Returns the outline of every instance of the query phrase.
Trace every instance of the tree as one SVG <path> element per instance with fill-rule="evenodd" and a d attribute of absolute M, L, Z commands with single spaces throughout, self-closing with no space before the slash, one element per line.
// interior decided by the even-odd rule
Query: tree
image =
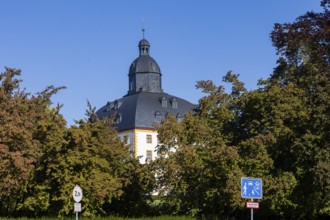
<path fill-rule="evenodd" d="M 224 77 L 224 81 L 232 84 L 231 92 L 227 94 L 222 86 L 216 86 L 212 81 L 201 81 L 196 85 L 207 95 L 201 99 L 194 115 L 186 117 L 182 123 L 176 123 L 174 119 L 164 123 L 159 132 L 163 142 L 159 149 L 159 153 L 165 152 L 166 156 L 159 161 L 159 180 L 163 183 L 164 195 L 174 201 L 177 209 L 187 213 L 227 215 L 236 215 L 227 210 L 242 210 L 242 200 L 236 197 L 240 191 L 230 183 L 239 184 L 238 175 L 261 177 L 264 181 L 263 211 L 259 215 L 299 219 L 328 217 L 330 213 L 330 152 L 329 140 L 330 134 L 330 34 L 330 0 L 324 0 L 321 4 L 325 11 L 319 13 L 308 12 L 292 23 L 276 24 L 271 35 L 274 45 L 281 56 L 273 73 L 267 80 L 260 80 L 258 90 L 247 91 L 239 80 L 237 75 L 230 72 Z M 214 207 L 210 201 L 218 201 Z M 221 181 L 214 185 L 215 180 Z M 177 151 L 170 151 L 173 147 Z"/>
<path fill-rule="evenodd" d="M 104 208 L 107 212 L 107 214 L 118 215 L 128 217 L 138 217 L 149 216 L 157 214 L 157 210 L 154 210 L 151 204 L 153 201 L 152 197 L 152 193 L 155 187 L 155 177 L 153 167 L 151 164 L 140 164 L 139 159 L 131 157 L 129 161 L 126 162 L 125 172 L 123 177 L 126 181 L 122 188 L 123 194 L 119 197 L 114 199 L 109 203 L 105 204 Z"/>
<path fill-rule="evenodd" d="M 20 70 L 6 68 L 5 72 L 0 74 L 0 189 L 0 216 L 27 216 L 34 217 L 46 215 L 64 216 L 73 213 L 72 188 L 78 183 L 84 191 L 83 204 L 83 216 L 107 215 L 111 213 L 129 216 L 146 214 L 146 207 L 151 199 L 150 193 L 153 188 L 153 176 L 149 166 L 143 166 L 137 162 L 137 159 L 130 157 L 128 149 L 119 139 L 110 119 L 100 121 L 96 116 L 94 108 L 88 102 L 87 120 L 78 120 L 77 125 L 66 129 L 66 122 L 59 113 L 61 106 L 51 107 L 51 96 L 64 87 L 49 86 L 43 91 L 35 95 L 31 95 L 20 88 L 21 80 L 17 79 L 20 74 Z"/>
<path fill-rule="evenodd" d="M 225 107 L 229 98 L 228 94 L 224 94 L 221 87 L 217 88 L 211 81 L 199 82 L 204 90 L 210 93 L 210 95 L 200 100 L 200 104 L 196 113 L 192 114 L 187 114 L 182 122 L 178 123 L 174 117 L 170 117 L 164 121 L 158 131 L 161 144 L 158 149 L 158 154 L 163 155 L 157 162 L 157 178 L 160 193 L 169 205 L 173 214 L 190 214 L 188 215 L 210 218 L 217 216 L 235 216 L 243 204 L 240 200 L 239 193 L 239 183 L 242 172 L 239 166 L 239 156 L 236 147 L 227 145 L 227 140 L 231 137 L 224 135 L 223 130 L 228 125 L 226 119 L 231 118 L 233 114 Z"/>
<path fill-rule="evenodd" d="M 42 171 L 50 181 L 48 182 L 49 189 L 54 190 L 50 198 L 50 202 L 53 208 L 51 213 L 63 216 L 73 213 L 72 204 L 73 202 L 71 194 L 73 188 L 75 184 L 79 184 L 85 194 L 82 201 L 83 205 L 83 216 L 92 216 L 105 214 L 106 210 L 103 209 L 103 205 L 108 202 L 109 204 L 114 199 L 123 194 L 123 187 L 127 180 L 123 178 L 127 161 L 129 161 L 129 154 L 127 149 L 118 138 L 114 129 L 109 126 L 109 121 L 102 121 L 88 122 L 80 120 L 77 126 L 72 126 L 67 132 L 65 137 L 67 144 L 63 145 L 55 154 L 47 156 L 52 157 L 51 161 L 46 161 L 45 167 Z"/>
<path fill-rule="evenodd" d="M 276 24 L 271 36 L 272 36 L 273 43 L 281 57 L 278 63 L 278 66 L 267 84 L 267 87 L 281 86 L 283 88 L 293 87 L 300 92 L 299 99 L 305 109 L 303 120 L 291 125 L 294 136 L 290 141 L 285 137 L 281 140 L 290 142 L 292 159 L 287 169 L 291 169 L 298 180 L 298 185 L 295 192 L 295 200 L 298 205 L 298 217 L 303 218 L 312 214 L 313 217 L 330 216 L 330 183 L 329 179 L 330 175 L 330 147 L 329 143 L 330 127 L 330 56 L 330 0 L 324 0 L 320 3 L 323 7 L 324 11 L 319 13 L 312 12 L 308 12 L 304 15 L 299 17 L 294 23 Z M 303 195 L 299 192 L 304 191 Z"/>
<path fill-rule="evenodd" d="M 62 132 L 65 126 L 65 122 L 63 118 L 59 113 L 60 105 L 56 108 L 51 107 L 50 97 L 64 87 L 56 88 L 52 86 L 48 87 L 42 92 L 32 96 L 20 87 L 21 80 L 17 79 L 22 71 L 5 67 L 5 72 L 0 74 L 0 80 L 1 84 L 0 91 L 0 186 L 0 198 L 1 215 L 18 215 L 20 211 L 45 210 L 47 207 L 47 202 L 43 197 L 43 192 L 40 192 L 39 197 L 35 197 L 38 201 L 32 202 L 31 197 L 27 199 L 27 189 L 30 188 L 31 181 L 34 177 L 34 173 L 39 167 L 45 153 L 55 147 L 64 138 L 57 134 Z M 54 129 L 57 133 L 53 134 Z"/>

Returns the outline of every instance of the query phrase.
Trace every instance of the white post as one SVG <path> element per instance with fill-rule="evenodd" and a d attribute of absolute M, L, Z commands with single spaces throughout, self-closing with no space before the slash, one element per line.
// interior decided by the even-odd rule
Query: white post
<path fill-rule="evenodd" d="M 253 208 L 251 208 L 251 220 L 253 220 Z M 251 202 L 253 202 L 253 199 L 251 199 Z"/>
<path fill-rule="evenodd" d="M 76 220 L 78 220 L 78 212 L 76 212 Z"/>

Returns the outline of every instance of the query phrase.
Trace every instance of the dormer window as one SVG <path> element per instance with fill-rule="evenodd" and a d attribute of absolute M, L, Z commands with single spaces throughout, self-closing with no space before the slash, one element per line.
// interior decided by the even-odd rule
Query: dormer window
<path fill-rule="evenodd" d="M 122 119 L 122 114 L 120 113 L 118 113 L 116 117 L 116 121 L 115 119 L 116 123 L 116 124 L 120 124 Z"/>
<path fill-rule="evenodd" d="M 155 114 L 155 121 L 157 122 L 161 122 L 161 113 L 157 111 Z"/>
<path fill-rule="evenodd" d="M 111 111 L 112 106 L 110 102 L 107 102 L 106 109 L 107 112 Z"/>
<path fill-rule="evenodd" d="M 107 102 L 106 106 L 106 110 L 104 110 L 108 112 L 114 110 L 115 108 L 115 104 L 117 103 L 113 102 Z"/>
<path fill-rule="evenodd" d="M 183 117 L 179 112 L 176 116 L 177 122 L 180 122 L 178 123 L 182 122 L 183 118 Z"/>
<path fill-rule="evenodd" d="M 115 100 L 113 104 L 113 106 L 111 110 L 115 110 L 119 109 L 120 105 L 121 107 L 122 102 L 118 102 L 118 100 Z"/>
<path fill-rule="evenodd" d="M 162 107 L 167 107 L 167 101 L 165 97 L 162 97 L 161 103 L 162 101 Z"/>
<path fill-rule="evenodd" d="M 173 98 L 172 103 L 172 107 L 174 108 L 178 108 L 178 103 L 175 98 Z"/>

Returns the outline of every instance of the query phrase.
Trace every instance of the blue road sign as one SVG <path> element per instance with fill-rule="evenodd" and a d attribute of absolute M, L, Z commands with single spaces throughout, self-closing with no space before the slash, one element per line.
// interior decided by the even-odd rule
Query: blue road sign
<path fill-rule="evenodd" d="M 262 179 L 258 178 L 241 177 L 241 197 L 243 198 L 258 199 L 262 199 Z"/>

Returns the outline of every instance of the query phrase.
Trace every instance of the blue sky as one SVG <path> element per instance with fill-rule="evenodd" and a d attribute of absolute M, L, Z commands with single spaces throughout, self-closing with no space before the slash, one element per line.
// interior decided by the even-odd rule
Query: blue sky
<path fill-rule="evenodd" d="M 53 102 L 65 104 L 61 111 L 70 126 L 74 121 L 85 117 L 87 99 L 98 109 L 108 102 L 120 98 L 128 92 L 128 70 L 131 63 L 138 55 L 138 43 L 142 36 L 142 25 L 146 30 L 146 38 L 151 43 L 150 54 L 158 63 L 163 74 L 162 83 L 164 91 L 195 103 L 204 95 L 194 87 L 197 80 L 212 80 L 218 84 L 229 69 L 240 74 L 240 80 L 244 82 L 248 89 L 255 89 L 258 78 L 268 78 L 276 64 L 277 56 L 269 37 L 275 23 L 290 22 L 307 11 L 322 11 L 318 0 L 203 0 L 168 0 L 164 1 L 130 0 L 55 0 L 0 0 L 0 71 L 3 72 L 5 66 L 22 70 L 23 87 L 32 93 L 40 92 L 49 85 L 68 87 L 53 97 Z"/>

